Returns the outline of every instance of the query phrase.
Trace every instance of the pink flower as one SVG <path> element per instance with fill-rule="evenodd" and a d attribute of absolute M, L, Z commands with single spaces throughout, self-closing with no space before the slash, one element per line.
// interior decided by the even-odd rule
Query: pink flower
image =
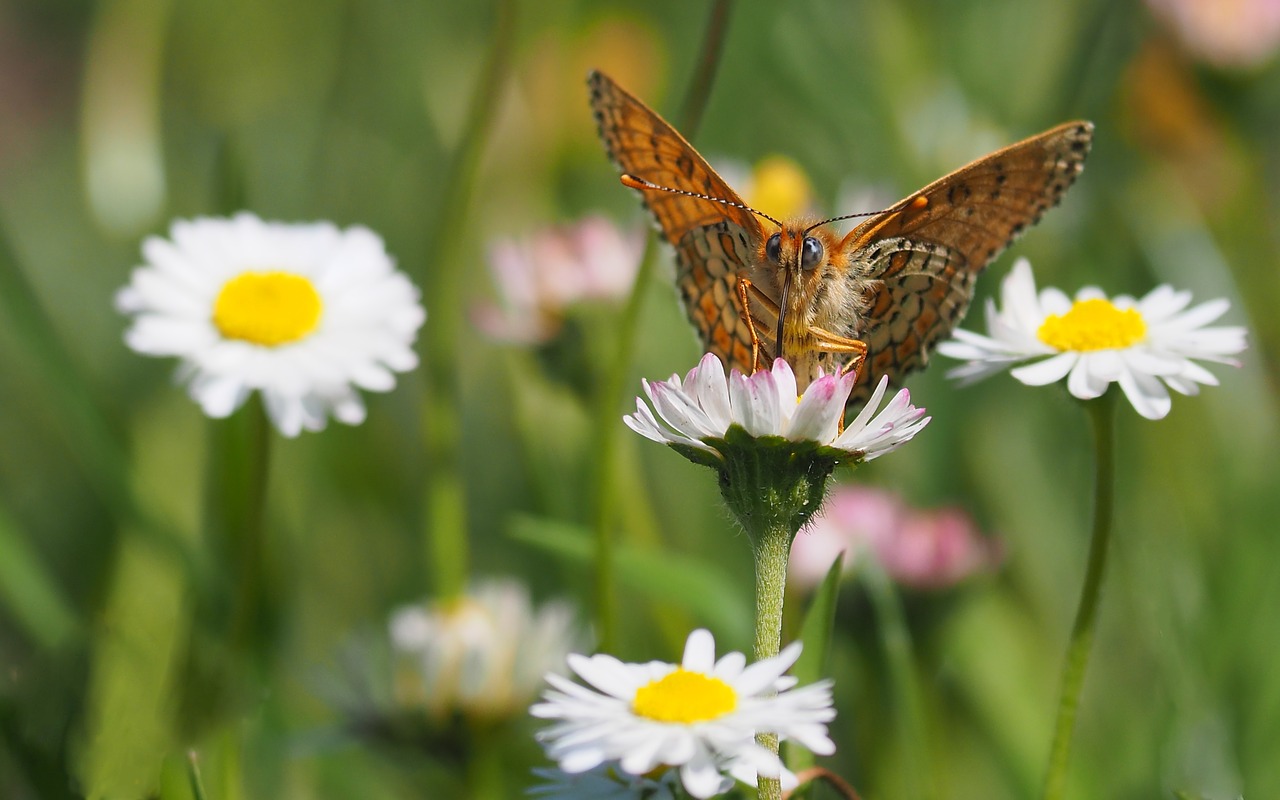
<path fill-rule="evenodd" d="M 1220 68 L 1246 69 L 1260 66 L 1271 58 L 1280 44 L 1280 0 L 1146 0 L 1154 14 L 1170 26 L 1185 48 L 1195 57 Z"/>
<path fill-rule="evenodd" d="M 803 588 L 816 587 L 836 559 L 844 558 L 844 571 L 849 573 L 864 551 L 870 551 L 892 579 L 904 586 L 922 589 L 948 588 L 975 573 L 995 567 L 1003 557 L 998 543 L 983 537 L 967 514 L 958 508 L 919 510 L 908 507 L 896 494 L 873 488 L 842 486 L 833 490 L 821 512 L 799 533 L 794 541 L 789 566 L 790 579 Z"/>
<path fill-rule="evenodd" d="M 497 241 L 491 248 L 488 261 L 498 295 L 498 303 L 484 304 L 473 311 L 473 321 L 482 332 L 495 340 L 522 343 L 546 342 L 558 332 L 565 308 L 576 303 L 593 300 L 617 300 L 626 296 L 633 284 L 643 246 L 643 236 L 637 231 L 624 233 L 605 217 L 593 215 L 569 225 L 542 229 L 524 238 Z"/>

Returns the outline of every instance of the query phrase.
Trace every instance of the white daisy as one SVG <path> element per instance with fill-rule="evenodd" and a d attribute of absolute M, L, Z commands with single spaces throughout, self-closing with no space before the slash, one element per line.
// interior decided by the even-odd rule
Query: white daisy
<path fill-rule="evenodd" d="M 399 705 L 420 708 L 439 721 L 458 713 L 473 721 L 501 719 L 521 713 L 535 697 L 547 671 L 561 669 L 565 658 L 578 642 L 573 610 L 567 603 L 550 601 L 535 609 L 525 585 L 511 580 L 488 580 L 469 589 L 465 594 L 449 601 L 417 604 L 398 609 L 388 624 L 392 648 L 396 656 L 395 695 Z"/>
<path fill-rule="evenodd" d="M 169 238 L 151 237 L 143 242 L 144 264 L 134 270 L 129 284 L 116 295 L 117 309 L 133 318 L 124 340 L 137 353 L 181 358 L 178 375 L 205 413 L 214 418 L 228 417 L 257 388 L 275 425 L 286 436 L 324 428 L 329 414 L 347 424 L 360 424 L 366 413 L 357 388 L 386 392 L 395 386 L 394 373 L 413 369 L 418 364 L 412 345 L 425 318 L 417 289 L 395 267 L 379 236 L 359 225 L 343 230 L 328 222 L 297 224 L 266 222 L 247 212 L 231 218 L 205 218 L 173 222 Z"/>
<path fill-rule="evenodd" d="M 777 437 L 796 442 L 812 442 L 842 452 L 843 458 L 855 462 L 868 461 L 891 451 L 909 440 L 930 421 L 923 408 L 912 406 L 908 390 L 902 388 L 882 411 L 873 417 L 887 389 L 887 378 L 882 378 L 865 407 L 841 433 L 839 426 L 856 377 L 853 373 L 823 376 L 811 383 L 798 399 L 795 376 L 787 362 L 778 358 L 771 369 L 745 376 L 734 369 L 726 379 L 722 363 L 710 352 L 682 379 L 676 374 L 665 382 L 644 381 L 644 390 L 662 423 L 639 397 L 635 414 L 624 416 L 624 422 L 637 433 L 656 442 L 688 448 L 722 459 L 718 446 L 734 424 L 752 437 Z"/>
<path fill-rule="evenodd" d="M 825 756 L 835 751 L 825 725 L 835 717 L 829 680 L 797 689 L 796 678 L 783 675 L 799 656 L 801 645 L 793 642 L 778 655 L 747 666 L 744 654 L 732 652 L 716 660 L 713 635 L 700 629 L 689 634 L 681 665 L 658 662 L 629 664 L 607 655 L 569 655 L 568 665 L 590 688 L 551 673 L 546 678 L 553 688 L 530 710 L 534 716 L 560 721 L 538 734 L 549 755 L 565 773 L 577 774 L 616 760 L 618 769 L 630 775 L 646 775 L 662 767 L 678 768 L 683 788 L 694 797 L 707 798 L 728 790 L 736 778 L 754 784 L 756 776 L 794 778 L 785 773 L 779 758 L 754 740 L 758 733 L 773 733 Z"/>
<path fill-rule="evenodd" d="M 1084 400 L 1100 397 L 1115 381 L 1138 412 L 1148 419 L 1162 419 L 1172 407 L 1167 387 L 1188 396 L 1198 394 L 1200 384 L 1217 385 L 1219 380 L 1195 360 L 1240 365 L 1229 357 L 1246 349 L 1244 327 L 1204 327 L 1230 308 L 1225 298 L 1190 307 L 1191 294 L 1162 284 L 1140 299 L 1122 295 L 1109 299 L 1098 287 L 1080 289 L 1073 301 L 1057 288 L 1046 288 L 1037 293 L 1029 262 L 1021 258 L 1001 284 L 1001 309 L 989 300 L 986 309 L 989 337 L 959 329 L 953 340 L 940 344 L 938 353 L 969 362 L 947 373 L 969 384 L 1027 360 L 1040 359 L 1011 370 L 1012 376 L 1027 385 L 1046 385 L 1065 378 L 1071 395 Z"/>

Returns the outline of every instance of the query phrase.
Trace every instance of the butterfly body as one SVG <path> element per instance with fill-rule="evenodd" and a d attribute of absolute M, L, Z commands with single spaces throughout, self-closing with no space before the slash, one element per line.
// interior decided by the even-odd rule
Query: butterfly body
<path fill-rule="evenodd" d="M 598 71 L 589 75 L 592 105 L 607 151 L 624 172 L 623 184 L 640 191 L 660 230 L 676 251 L 677 283 L 689 317 L 705 348 L 745 373 L 780 356 L 789 360 L 802 391 L 821 372 L 830 373 L 851 363 L 861 366 L 853 399 L 864 397 L 874 379 L 886 373 L 896 383 L 908 372 L 924 365 L 934 344 L 952 333 L 970 304 L 978 275 L 1008 244 L 1059 200 L 1081 170 L 1094 130 L 1089 122 L 1069 122 L 981 158 L 912 194 L 839 236 L 826 219 L 777 220 L 747 206 L 684 138 L 652 110 Z"/>
<path fill-rule="evenodd" d="M 748 296 L 747 306 L 753 320 L 775 323 L 772 330 L 757 331 L 757 337 L 773 342 L 773 348 L 765 347 L 767 356 L 787 358 L 803 384 L 807 384 L 822 371 L 832 372 L 836 355 L 855 353 L 845 348 L 829 349 L 831 338 L 823 333 L 854 341 L 864 322 L 867 302 L 869 264 L 859 263 L 856 253 L 840 249 L 840 238 L 816 218 L 782 220 L 782 229 L 760 241 L 753 263 L 743 271 L 747 279 L 765 297 Z"/>

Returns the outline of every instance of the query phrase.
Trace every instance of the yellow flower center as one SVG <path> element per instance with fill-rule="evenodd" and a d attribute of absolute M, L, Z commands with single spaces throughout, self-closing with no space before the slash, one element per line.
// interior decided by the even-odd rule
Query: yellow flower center
<path fill-rule="evenodd" d="M 688 724 L 717 718 L 734 710 L 738 701 L 734 689 L 720 679 L 680 668 L 658 680 L 652 681 L 638 690 L 633 701 L 633 710 L 638 715 L 662 722 L 676 722 Z"/>
<path fill-rule="evenodd" d="M 213 323 L 226 338 L 243 340 L 262 346 L 273 347 L 301 339 L 314 330 L 319 322 L 323 306 L 321 299 L 313 284 L 305 277 L 281 271 L 245 272 L 225 282 L 214 304 Z"/>
<path fill-rule="evenodd" d="M 1125 348 L 1142 341 L 1146 335 L 1146 325 L 1140 313 L 1135 309 L 1120 309 L 1106 299 L 1095 298 L 1076 301 L 1068 312 L 1062 315 L 1049 315 L 1037 331 L 1037 336 L 1041 341 L 1058 350 L 1079 352 Z"/>
<path fill-rule="evenodd" d="M 793 161 L 783 156 L 773 155 L 762 159 L 754 168 L 752 177 L 753 189 L 747 201 L 749 205 L 783 219 L 799 215 L 807 210 L 812 193 L 809 182 L 801 168 Z"/>

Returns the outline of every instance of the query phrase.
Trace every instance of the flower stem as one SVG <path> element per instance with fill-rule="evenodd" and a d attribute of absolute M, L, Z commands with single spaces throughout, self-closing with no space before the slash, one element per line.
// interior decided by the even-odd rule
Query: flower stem
<path fill-rule="evenodd" d="M 888 666 L 893 702 L 899 713 L 899 740 L 904 759 L 902 792 L 904 797 L 924 797 L 931 773 L 923 708 L 910 634 L 901 600 L 892 582 L 879 564 L 872 563 L 861 571 L 875 612 L 881 641 Z"/>
<path fill-rule="evenodd" d="M 466 777 L 469 800 L 502 800 L 510 795 L 506 790 L 502 743 L 498 731 L 479 726 L 469 732 L 469 745 L 467 757 Z"/>
<path fill-rule="evenodd" d="M 732 0 L 717 0 L 712 5 L 710 12 L 698 67 L 693 75 L 677 119 L 680 129 L 686 137 L 691 139 L 699 129 L 722 54 L 732 7 Z"/>
<path fill-rule="evenodd" d="M 1085 404 L 1090 413 L 1096 454 L 1094 518 L 1092 536 L 1085 578 L 1063 666 L 1060 697 L 1043 794 L 1044 800 L 1059 800 L 1064 796 L 1070 749 L 1083 681 L 1096 624 L 1097 611 L 1111 537 L 1115 481 L 1114 426 L 1115 390 L 1110 390 L 1101 397 Z"/>
<path fill-rule="evenodd" d="M 427 469 L 424 497 L 425 555 L 435 594 L 442 599 L 459 595 L 465 587 L 470 560 L 464 491 L 460 466 L 460 410 L 457 349 L 463 324 L 463 290 L 468 272 L 461 259 L 463 245 L 470 243 L 463 229 L 483 151 L 488 141 L 500 92 L 509 70 L 514 44 L 516 21 L 516 0 L 497 0 L 489 54 L 473 94 L 464 129 L 440 194 L 440 211 L 431 227 L 426 252 L 431 254 L 431 268 L 420 275 L 431 307 L 422 339 L 428 351 L 424 360 L 429 382 L 422 420 Z"/>
<path fill-rule="evenodd" d="M 195 800 L 206 800 L 207 797 L 200 772 L 198 754 L 193 749 L 187 753 L 187 768 L 188 780 L 192 795 Z"/>
<path fill-rule="evenodd" d="M 657 237 L 649 234 L 632 289 L 620 319 L 616 353 L 605 373 L 598 391 L 595 413 L 595 448 L 596 457 L 594 490 L 595 576 L 593 605 L 599 649 L 605 653 L 612 649 L 615 636 L 616 601 L 614 595 L 612 526 L 615 514 L 613 493 L 618 429 L 618 403 L 634 353 L 640 315 L 653 272 Z M 712 6 L 701 50 L 702 55 L 676 122 L 686 138 L 692 140 L 695 136 L 712 87 L 722 51 L 733 0 L 716 0 Z"/>
<path fill-rule="evenodd" d="M 756 600 L 757 606 L 754 657 L 756 661 L 776 656 L 780 650 L 784 599 L 787 567 L 790 545 L 795 533 L 783 522 L 764 525 L 762 530 L 753 533 L 756 577 Z M 758 782 L 760 800 L 779 800 L 782 796 L 779 779 L 761 777 Z M 756 741 L 777 755 L 780 746 L 776 734 L 759 734 Z"/>
<path fill-rule="evenodd" d="M 265 515 L 270 456 L 270 425 L 262 403 L 255 398 L 228 420 L 214 420 L 209 423 L 210 441 L 206 471 L 204 524 L 208 538 L 224 548 L 226 574 L 230 585 L 234 587 L 228 634 L 229 644 L 238 649 L 254 649 L 266 644 L 271 620 L 266 601 L 266 565 L 264 557 Z"/>

